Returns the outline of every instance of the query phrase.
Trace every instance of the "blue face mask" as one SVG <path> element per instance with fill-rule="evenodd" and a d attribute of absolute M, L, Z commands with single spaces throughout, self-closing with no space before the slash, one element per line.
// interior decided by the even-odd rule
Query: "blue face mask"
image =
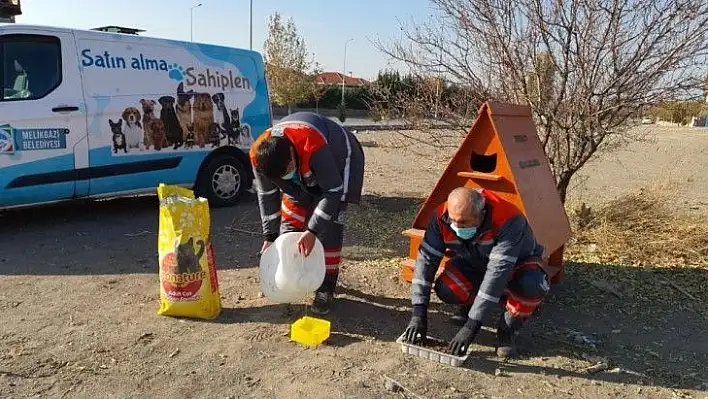
<path fill-rule="evenodd" d="M 453 222 L 450 227 L 454 230 L 457 236 L 462 239 L 467 240 L 472 238 L 476 235 L 477 231 L 477 227 L 460 227 L 456 226 Z"/>
<path fill-rule="evenodd" d="M 285 180 L 291 180 L 293 183 L 298 184 L 299 184 L 299 177 L 297 173 L 297 169 L 294 169 L 293 171 L 282 176 L 282 179 Z"/>

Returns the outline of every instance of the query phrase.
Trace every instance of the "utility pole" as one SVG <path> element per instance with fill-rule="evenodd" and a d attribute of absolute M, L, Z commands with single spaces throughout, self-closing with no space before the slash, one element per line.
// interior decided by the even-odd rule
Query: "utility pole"
<path fill-rule="evenodd" d="M 249 15 L 250 13 L 249 32 L 249 49 L 253 51 L 253 0 L 250 0 Z"/>
<path fill-rule="evenodd" d="M 344 60 L 342 74 L 341 98 L 341 103 L 343 106 L 345 102 L 344 97 L 345 84 L 346 70 L 347 48 L 348 43 L 354 39 L 352 37 L 345 42 L 344 49 Z"/>
<path fill-rule="evenodd" d="M 195 9 L 202 6 L 204 4 L 200 3 L 196 5 L 191 7 L 190 10 L 190 41 L 193 42 L 193 15 L 194 9 Z"/>

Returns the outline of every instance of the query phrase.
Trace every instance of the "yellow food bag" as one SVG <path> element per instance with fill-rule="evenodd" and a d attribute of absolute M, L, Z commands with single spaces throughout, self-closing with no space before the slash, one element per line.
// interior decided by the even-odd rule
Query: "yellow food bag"
<path fill-rule="evenodd" d="M 160 184 L 157 191 L 160 204 L 158 246 L 160 290 L 160 304 L 158 315 L 211 319 L 215 318 L 221 313 L 221 304 L 210 232 L 210 212 L 207 199 L 196 198 L 191 190 L 176 186 Z"/>

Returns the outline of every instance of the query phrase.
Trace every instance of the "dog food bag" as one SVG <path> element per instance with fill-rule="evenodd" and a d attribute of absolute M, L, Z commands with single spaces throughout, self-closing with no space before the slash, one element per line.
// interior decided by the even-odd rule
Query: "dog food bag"
<path fill-rule="evenodd" d="M 160 184 L 157 191 L 160 204 L 158 246 L 160 287 L 159 292 L 160 305 L 158 315 L 208 319 L 216 318 L 221 313 L 221 306 L 216 267 L 210 237 L 210 213 L 207 199 L 196 198 L 191 190 L 176 186 Z"/>

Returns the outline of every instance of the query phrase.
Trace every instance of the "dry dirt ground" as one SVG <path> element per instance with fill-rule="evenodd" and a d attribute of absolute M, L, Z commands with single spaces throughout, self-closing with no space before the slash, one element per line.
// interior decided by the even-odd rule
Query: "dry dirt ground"
<path fill-rule="evenodd" d="M 521 336 L 524 357 L 504 363 L 493 355 L 494 336 L 491 328 L 481 331 L 472 355 L 462 368 L 451 368 L 402 354 L 395 341 L 409 320 L 408 286 L 398 280 L 397 258 L 404 255 L 406 243 L 399 232 L 408 227 L 419 203 L 433 185 L 450 151 L 417 146 L 412 149 L 390 148 L 402 142 L 390 133 L 361 133 L 367 156 L 367 193 L 363 203 L 351 211 L 341 286 L 335 310 L 329 317 L 334 332 L 326 345 L 308 350 L 288 340 L 288 325 L 307 311 L 304 305 L 274 305 L 259 296 L 256 252 L 261 242 L 248 231 L 258 231 L 257 209 L 252 196 L 237 207 L 212 211 L 214 243 L 224 309 L 214 322 L 156 316 L 158 283 L 156 262 L 157 202 L 155 196 L 76 204 L 15 212 L 0 216 L 0 397 L 135 397 L 382 398 L 389 397 L 468 398 L 610 397 L 633 398 L 708 397 L 707 291 L 698 289 L 683 294 L 661 281 L 707 281 L 705 269 L 634 268 L 599 264 L 568 264 L 566 280 L 555 288 Z M 676 191 L 682 207 L 703 217 L 708 195 L 705 153 L 708 131 L 664 129 L 653 133 L 654 142 L 641 143 L 620 154 L 621 163 L 608 156 L 588 167 L 588 178 L 573 195 L 593 205 L 620 195 L 620 191 L 671 179 L 681 180 L 686 187 Z M 448 309 L 436 303 L 431 314 L 431 334 L 450 340 L 456 330 L 446 322 Z M 384 389 L 384 375 L 395 380 L 407 389 L 396 393 Z M 599 361 L 608 361 L 608 370 L 593 373 L 591 367 Z"/>

